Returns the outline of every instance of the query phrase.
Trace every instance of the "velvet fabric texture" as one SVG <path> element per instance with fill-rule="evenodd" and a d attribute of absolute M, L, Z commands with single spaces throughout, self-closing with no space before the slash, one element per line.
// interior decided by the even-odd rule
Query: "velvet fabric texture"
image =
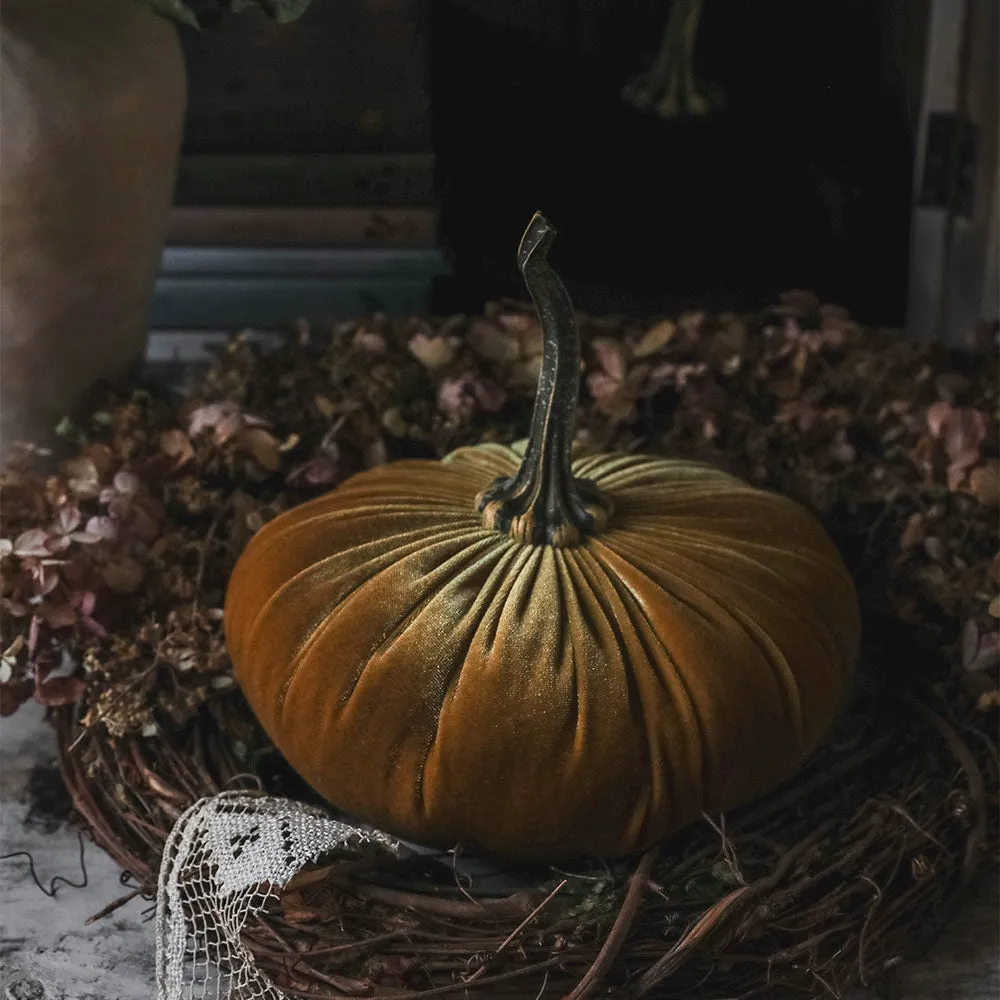
<path fill-rule="evenodd" d="M 617 856 L 643 849 L 698 817 L 746 802 L 788 777 L 831 725 L 853 670 L 861 629 L 854 587 L 832 543 L 812 515 L 789 499 L 761 491 L 707 465 L 615 453 L 576 459 L 573 475 L 590 479 L 614 504 L 608 528 L 566 549 L 520 543 L 482 525 L 475 498 L 494 478 L 515 473 L 521 456 L 505 446 L 483 445 L 458 450 L 443 461 L 402 461 L 357 474 L 335 490 L 278 517 L 255 535 L 234 571 L 226 601 L 225 630 L 237 680 L 269 736 L 296 770 L 332 804 L 389 832 L 445 847 L 464 841 L 510 857 Z"/>

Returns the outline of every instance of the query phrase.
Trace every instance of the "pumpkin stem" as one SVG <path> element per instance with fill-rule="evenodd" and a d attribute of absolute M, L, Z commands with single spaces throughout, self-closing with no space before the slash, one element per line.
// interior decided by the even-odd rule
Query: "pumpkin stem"
<path fill-rule="evenodd" d="M 539 316 L 543 337 L 543 357 L 527 446 L 521 466 L 514 476 L 495 480 L 476 499 L 485 526 L 527 543 L 566 546 L 577 544 L 584 532 L 597 532 L 607 523 L 611 504 L 590 481 L 572 477 L 571 455 L 580 376 L 580 344 L 574 309 L 566 289 L 545 258 L 556 232 L 542 214 L 536 212 L 524 233 L 518 252 L 518 263 Z"/>

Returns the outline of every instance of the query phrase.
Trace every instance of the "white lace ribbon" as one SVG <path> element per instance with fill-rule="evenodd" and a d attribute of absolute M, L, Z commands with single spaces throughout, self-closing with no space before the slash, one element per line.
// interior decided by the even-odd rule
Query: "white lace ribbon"
<path fill-rule="evenodd" d="M 400 841 L 373 829 L 336 820 L 320 809 L 290 800 L 241 792 L 227 792 L 198 801 L 178 819 L 165 844 L 159 876 L 156 921 L 156 959 L 158 1000 L 288 1000 L 258 966 L 240 936 L 248 920 L 261 912 L 287 882 L 306 865 L 334 849 L 377 845 L 395 856 L 401 852 Z"/>

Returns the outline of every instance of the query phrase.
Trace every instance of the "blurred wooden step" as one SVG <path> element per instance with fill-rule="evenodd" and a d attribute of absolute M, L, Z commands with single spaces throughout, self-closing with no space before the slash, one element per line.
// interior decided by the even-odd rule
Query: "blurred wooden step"
<path fill-rule="evenodd" d="M 277 247 L 175 246 L 166 248 L 155 288 L 149 326 L 155 331 L 263 329 L 281 327 L 301 318 L 317 323 L 341 320 L 380 311 L 392 315 L 424 314 L 429 310 L 434 281 L 450 272 L 444 253 L 433 247 Z"/>

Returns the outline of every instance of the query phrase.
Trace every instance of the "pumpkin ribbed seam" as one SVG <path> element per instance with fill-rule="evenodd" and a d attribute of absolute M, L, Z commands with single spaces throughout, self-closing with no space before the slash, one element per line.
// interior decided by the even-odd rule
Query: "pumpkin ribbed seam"
<path fill-rule="evenodd" d="M 716 631 L 718 620 L 733 620 L 730 611 L 712 595 L 671 568 L 669 574 L 702 597 L 706 604 L 717 612 L 716 619 L 710 616 L 702 609 L 668 587 L 666 583 L 648 573 L 644 568 L 646 564 L 645 553 L 649 550 L 640 546 L 642 552 L 630 552 L 628 545 L 624 543 L 625 529 L 619 529 L 614 538 L 614 544 L 606 543 L 599 547 L 627 565 L 630 571 L 640 576 L 651 586 L 665 595 L 668 601 L 683 607 L 706 623 L 709 628 Z M 714 777 L 710 766 L 705 728 L 697 710 L 697 701 L 692 698 L 683 674 L 669 650 L 664 643 L 664 648 L 688 697 L 695 709 L 701 735 L 703 788 L 708 788 Z M 609 571 L 614 572 L 614 567 L 609 565 Z"/>
<path fill-rule="evenodd" d="M 782 700 L 789 711 L 796 740 L 801 747 L 803 743 L 803 724 L 801 698 L 797 677 L 772 636 L 764 630 L 768 638 L 780 654 L 777 661 L 760 643 L 756 631 L 747 629 L 746 620 L 738 616 L 737 611 L 722 603 L 717 597 L 706 590 L 688 575 L 679 571 L 676 562 L 671 568 L 671 573 L 681 582 L 699 594 L 717 613 L 719 617 L 732 623 L 750 642 L 757 650 L 763 662 L 767 664 L 776 687 L 781 692 Z M 810 624 L 806 623 L 806 627 L 821 648 L 826 649 L 826 645 Z M 726 580 L 739 584 L 740 577 L 727 575 Z M 702 614 L 705 620 L 715 626 L 715 620 Z M 734 553 L 726 552 L 727 558 Z M 639 568 L 637 561 L 631 563 Z M 714 574 L 721 577 L 717 569 Z M 688 559 L 681 553 L 681 558 Z"/>
<path fill-rule="evenodd" d="M 614 586 L 628 594 L 634 614 L 641 617 L 671 670 L 673 677 L 681 691 L 690 716 L 694 721 L 696 733 L 695 740 L 698 752 L 698 772 L 697 777 L 701 791 L 700 798 L 704 801 L 704 791 L 711 776 L 707 750 L 707 742 L 704 722 L 699 713 L 697 701 L 693 698 L 683 673 L 680 669 L 673 654 L 650 619 L 641 602 L 626 582 L 612 567 L 606 565 L 601 556 L 602 550 L 607 549 L 619 558 L 623 558 L 609 546 L 592 544 L 593 556 Z M 702 617 L 700 609 L 671 594 L 639 567 L 630 563 L 632 570 L 645 581 L 647 585 L 663 594 L 666 603 L 677 603 Z M 656 666 L 657 660 L 649 653 L 641 634 L 636 630 L 644 649 L 646 649 L 651 669 L 666 693 L 673 698 L 677 697 L 665 678 L 661 676 Z M 676 770 L 670 763 L 669 756 L 665 754 L 664 763 L 673 791 L 678 787 Z M 672 811 L 676 820 L 676 794 L 671 796 Z"/>
<path fill-rule="evenodd" d="M 488 606 L 484 611 L 484 625 L 488 618 L 491 625 L 488 637 L 484 637 L 484 649 L 492 653 L 493 648 L 500 625 L 504 602 L 512 589 L 517 578 L 532 555 L 532 546 L 512 544 L 510 550 L 512 561 L 521 564 L 514 567 L 511 573 L 506 587 L 500 587 Z M 497 608 L 495 616 L 489 613 L 499 601 L 501 606 Z"/>
<path fill-rule="evenodd" d="M 504 539 L 497 535 L 499 559 L 480 589 L 480 597 L 486 592 L 495 590 L 485 607 L 477 600 L 466 613 L 465 618 L 479 618 L 479 626 L 468 629 L 464 651 L 455 653 L 455 667 L 449 675 L 435 719 L 434 728 L 423 750 L 418 768 L 415 795 L 415 802 L 422 818 L 426 818 L 428 811 L 424 790 L 425 774 L 428 760 L 438 743 L 441 726 L 441 716 L 445 705 L 452 696 L 464 670 L 472 647 L 480 633 L 480 628 L 486 612 L 502 589 L 503 580 L 509 576 L 509 563 L 517 558 L 517 550 L 504 546 Z M 436 591 L 434 597 L 438 597 L 441 591 Z M 496 586 L 498 580 L 501 586 Z"/>
<path fill-rule="evenodd" d="M 664 778 L 659 772 L 658 762 L 651 751 L 651 733 L 629 653 L 629 645 L 623 630 L 623 624 L 631 629 L 636 645 L 645 652 L 645 647 L 624 603 L 622 607 L 626 621 L 622 623 L 607 595 L 609 591 L 619 597 L 613 576 L 585 546 L 581 546 L 574 554 L 574 561 L 593 594 L 615 640 L 618 650 L 618 661 L 625 680 L 629 718 L 641 728 L 641 740 L 646 749 L 648 766 L 647 773 L 651 775 L 651 785 L 657 785 Z M 641 817 L 631 816 L 629 834 L 635 838 L 632 842 L 637 843 L 644 839 L 641 835 L 649 827 L 651 806 L 653 799 L 653 789 L 647 783 Z M 602 577 L 606 587 L 598 585 L 602 582 L 594 577 Z"/>
<path fill-rule="evenodd" d="M 370 648 L 349 686 L 342 692 L 340 700 L 341 707 L 349 702 L 372 659 L 378 655 L 387 655 L 394 642 L 439 594 L 440 588 L 432 588 L 422 594 L 396 617 L 395 621 L 388 624 L 377 641 Z M 475 560 L 476 556 L 489 549 L 493 539 L 480 537 L 475 543 L 460 549 L 436 566 L 433 573 L 422 576 L 421 583 L 432 577 L 449 578 L 456 570 L 456 565 L 464 568 L 467 563 Z M 310 643 L 322 640 L 324 631 L 331 626 L 337 612 L 335 607 L 310 638 Z M 380 575 L 390 567 L 385 567 L 365 581 L 363 585 L 352 592 L 351 597 L 358 594 L 366 587 L 375 583 Z M 481 529 L 477 526 L 465 530 L 472 535 L 483 535 Z M 391 568 L 396 568 L 402 560 L 397 558 L 391 564 Z M 424 546 L 434 545 L 436 540 L 428 540 Z M 460 536 L 448 541 L 461 541 Z M 337 605 L 342 606 L 344 598 Z M 416 552 L 409 552 L 410 557 Z"/>
<path fill-rule="evenodd" d="M 570 688 L 572 695 L 569 711 L 572 716 L 574 737 L 573 750 L 577 750 L 580 719 L 579 677 L 581 664 L 573 638 L 571 623 L 573 616 L 570 598 L 574 602 L 575 608 L 580 609 L 580 598 L 568 562 L 568 554 L 574 550 L 554 549 L 553 554 L 557 570 L 555 577 L 558 593 L 556 604 L 563 617 L 560 633 L 560 645 L 556 662 L 563 668 L 563 658 L 568 649 L 568 671 L 572 678 Z M 584 617 L 581 608 L 579 616 Z"/>
<path fill-rule="evenodd" d="M 705 483 L 719 484 L 719 492 L 730 493 L 741 486 L 749 492 L 755 489 L 706 463 L 698 463 L 685 460 L 672 460 L 638 455 L 617 454 L 610 456 L 599 455 L 589 459 L 579 459 L 580 472 L 574 462 L 574 474 L 588 475 L 601 490 L 621 494 L 628 491 L 657 490 L 678 490 L 694 485 L 701 491 L 707 492 Z M 678 473 L 684 475 L 685 479 L 678 479 Z M 655 481 L 648 481 L 651 476 Z"/>
<path fill-rule="evenodd" d="M 844 645 L 828 617 L 811 598 L 804 598 L 801 590 L 792 590 L 784 576 L 776 572 L 770 564 L 747 553 L 730 548 L 723 549 L 720 543 L 714 544 L 697 539 L 675 537 L 671 539 L 663 532 L 664 540 L 675 546 L 676 554 L 686 561 L 696 564 L 696 558 L 689 553 L 683 552 L 685 548 L 717 555 L 723 550 L 727 561 L 734 563 L 740 562 L 751 566 L 778 583 L 779 590 L 783 590 L 811 612 L 810 620 L 804 623 L 818 645 L 830 654 L 831 649 L 837 654 L 829 656 L 831 662 L 845 659 Z M 740 544 L 778 553 L 785 559 L 791 555 L 816 572 L 817 577 L 838 566 L 828 558 L 823 558 L 822 562 L 808 558 L 800 551 L 795 552 L 752 541 Z M 740 576 L 735 573 L 723 573 L 717 568 L 712 571 L 716 577 L 723 577 L 730 582 L 740 583 Z M 688 576 L 682 576 L 686 583 L 703 593 L 702 588 Z M 639 528 L 631 528 L 627 532 L 622 530 L 621 535 L 639 533 Z M 852 664 L 844 662 L 844 666 L 850 668 Z"/>
<path fill-rule="evenodd" d="M 608 616 L 600 598 L 579 563 L 580 546 L 570 548 L 549 550 L 565 572 L 574 604 L 565 606 L 566 622 L 572 650 L 573 687 L 574 697 L 572 706 L 574 726 L 571 760 L 590 742 L 588 734 L 592 719 L 601 717 L 603 707 L 600 698 L 595 695 L 592 683 L 591 668 L 584 649 L 578 647 L 574 637 L 581 634 L 584 628 L 588 630 L 597 648 L 606 650 L 609 661 L 611 652 L 602 638 L 601 622 L 607 626 L 607 632 L 617 640 L 614 644 L 617 650 L 620 674 L 629 685 L 627 666 L 623 661 L 621 642 L 615 623 Z M 571 627 L 574 620 L 574 611 L 580 625 L 575 629 Z M 594 618 L 595 611 L 601 621 Z"/>
<path fill-rule="evenodd" d="M 337 595 L 332 605 L 325 606 L 315 617 L 314 622 L 304 633 L 304 637 L 295 650 L 288 663 L 288 674 L 276 697 L 275 706 L 276 712 L 281 710 L 285 696 L 309 650 L 322 636 L 323 628 L 340 605 L 368 584 L 387 567 L 383 566 L 368 576 L 361 578 L 360 571 L 370 563 L 386 563 L 390 566 L 435 542 L 456 541 L 470 529 L 466 526 L 460 529 L 452 529 L 446 533 L 437 528 L 419 529 L 421 537 L 409 540 L 401 550 L 392 549 L 351 570 L 360 575 L 358 584 L 344 592 Z M 248 633 L 251 646 L 257 632 L 279 600 L 283 599 L 291 587 L 320 571 L 332 560 L 343 556 L 351 550 L 347 548 L 331 554 L 305 568 L 292 576 L 262 605 Z M 437 533 L 438 537 L 427 538 L 427 534 Z"/>

